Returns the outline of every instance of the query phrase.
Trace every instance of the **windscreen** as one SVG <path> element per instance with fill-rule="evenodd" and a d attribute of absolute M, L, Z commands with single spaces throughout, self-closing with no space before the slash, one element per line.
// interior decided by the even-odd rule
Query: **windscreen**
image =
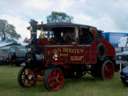
<path fill-rule="evenodd" d="M 74 28 L 68 27 L 58 27 L 60 28 L 55 27 L 57 28 L 53 28 L 50 30 L 42 30 L 38 36 L 38 38 L 47 38 L 48 40 L 52 40 L 51 39 L 55 41 L 57 43 L 70 43 L 74 41 L 75 39 L 75 32 Z"/>

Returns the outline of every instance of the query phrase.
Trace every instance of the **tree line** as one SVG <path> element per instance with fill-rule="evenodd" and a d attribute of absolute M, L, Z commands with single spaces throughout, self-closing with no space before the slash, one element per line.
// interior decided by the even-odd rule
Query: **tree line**
<path fill-rule="evenodd" d="M 0 19 L 0 37 L 2 41 L 6 40 L 7 39 L 19 39 L 21 37 L 20 34 L 17 33 L 15 29 L 15 26 L 11 24 L 9 24 L 7 20 Z"/>
<path fill-rule="evenodd" d="M 7 39 L 19 39 L 21 37 L 20 34 L 17 33 L 14 25 L 8 23 L 8 21 L 3 19 L 0 19 L 0 37 L 2 41 L 6 40 Z M 67 14 L 63 12 L 58 12 L 52 11 L 54 12 L 50 12 L 52 13 L 46 17 L 47 21 L 47 23 L 72 23 L 73 17 L 68 15 L 69 14 Z"/>

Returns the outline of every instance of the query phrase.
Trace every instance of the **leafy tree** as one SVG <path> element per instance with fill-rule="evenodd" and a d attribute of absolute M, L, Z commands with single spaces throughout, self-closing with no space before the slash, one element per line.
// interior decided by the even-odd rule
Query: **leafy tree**
<path fill-rule="evenodd" d="M 48 16 L 47 17 L 47 23 L 71 23 L 73 19 L 73 17 L 66 14 L 67 13 L 59 12 L 53 12 Z"/>
<path fill-rule="evenodd" d="M 15 27 L 7 22 L 6 20 L 0 19 L 0 36 L 2 40 L 3 40 L 11 38 L 12 40 L 12 38 L 17 39 L 21 38 L 20 37 L 20 35 L 16 32 Z"/>
<path fill-rule="evenodd" d="M 5 20 L 0 20 L 0 36 L 2 39 L 3 41 L 5 38 L 5 26 L 7 25 L 7 21 Z"/>

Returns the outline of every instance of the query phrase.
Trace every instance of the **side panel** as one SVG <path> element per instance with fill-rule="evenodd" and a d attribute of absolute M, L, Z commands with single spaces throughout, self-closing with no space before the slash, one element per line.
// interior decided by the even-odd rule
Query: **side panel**
<path fill-rule="evenodd" d="M 90 45 L 51 45 L 45 46 L 45 51 L 47 55 L 47 62 L 53 64 L 51 63 L 66 64 L 95 64 L 96 62 L 96 53 L 94 44 Z"/>

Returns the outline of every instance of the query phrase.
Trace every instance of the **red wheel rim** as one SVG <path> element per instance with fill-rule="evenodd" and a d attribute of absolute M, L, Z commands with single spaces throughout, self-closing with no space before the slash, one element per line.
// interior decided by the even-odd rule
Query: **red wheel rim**
<path fill-rule="evenodd" d="M 48 79 L 48 84 L 50 88 L 54 91 L 56 91 L 60 89 L 62 86 L 63 88 L 64 82 L 64 76 L 62 72 L 60 70 L 56 69 L 54 70 L 49 74 Z"/>
<path fill-rule="evenodd" d="M 102 71 L 102 75 L 103 79 L 109 79 L 107 80 L 112 79 L 114 72 L 114 68 L 113 63 L 109 62 L 107 62 L 103 64 Z"/>
<path fill-rule="evenodd" d="M 35 76 L 32 70 L 30 69 L 24 69 L 24 70 L 21 76 L 21 79 L 24 85 L 24 86 L 29 87 L 30 87 L 35 83 L 34 78 L 35 80 Z"/>

